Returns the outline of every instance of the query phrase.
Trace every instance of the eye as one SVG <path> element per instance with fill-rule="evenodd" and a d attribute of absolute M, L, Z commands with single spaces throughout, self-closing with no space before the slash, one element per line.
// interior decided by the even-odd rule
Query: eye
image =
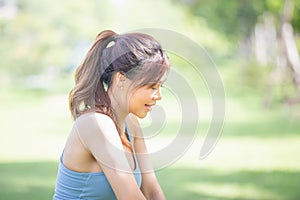
<path fill-rule="evenodd" d="M 151 85 L 151 88 L 154 90 L 156 90 L 160 88 L 161 86 L 162 88 L 162 84 L 158 83 Z"/>

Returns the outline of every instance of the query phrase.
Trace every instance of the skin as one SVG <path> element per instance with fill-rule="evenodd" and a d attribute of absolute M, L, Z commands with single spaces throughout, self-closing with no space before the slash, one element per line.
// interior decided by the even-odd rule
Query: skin
<path fill-rule="evenodd" d="M 153 84 L 148 84 L 132 91 L 130 88 L 131 81 L 120 73 L 116 73 L 113 78 L 113 83 L 108 91 L 111 101 L 112 109 L 119 112 L 115 112 L 117 123 L 123 126 L 120 126 L 123 134 L 125 134 L 125 129 L 124 125 L 125 121 L 134 139 L 135 150 L 140 168 L 141 172 L 147 172 L 142 174 L 142 183 L 141 188 L 139 188 L 132 173 L 135 165 L 132 153 L 128 151 L 116 151 L 119 149 L 124 149 L 120 139 L 119 135 L 111 118 L 103 114 L 95 114 L 95 119 L 96 126 L 88 124 L 85 125 L 89 128 L 89 132 L 85 131 L 86 127 L 81 131 L 77 132 L 73 129 L 68 138 L 64 151 L 63 162 L 65 166 L 71 170 L 79 172 L 104 172 L 113 189 L 118 199 L 127 200 L 138 199 L 161 200 L 165 199 L 163 192 L 157 180 L 152 168 L 141 129 L 137 117 L 144 118 L 158 100 L 162 99 L 160 87 L 161 83 Z M 81 129 L 80 125 L 77 129 Z M 109 166 L 105 164 L 109 162 Z"/>

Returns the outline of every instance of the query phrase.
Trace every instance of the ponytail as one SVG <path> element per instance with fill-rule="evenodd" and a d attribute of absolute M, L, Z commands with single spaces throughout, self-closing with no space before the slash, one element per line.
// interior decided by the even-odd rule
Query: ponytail
<path fill-rule="evenodd" d="M 110 107 L 110 101 L 104 88 L 100 80 L 101 73 L 105 71 L 100 67 L 102 51 L 106 46 L 107 40 L 117 34 L 109 29 L 98 34 L 94 43 L 88 52 L 82 64 L 79 65 L 75 72 L 75 87 L 71 91 L 69 95 L 69 107 L 74 120 L 75 119 L 88 110 L 95 109 L 95 104 L 100 102 L 99 98 L 101 97 L 102 106 L 106 107 Z"/>
<path fill-rule="evenodd" d="M 131 144 L 126 137 L 121 136 L 121 130 L 117 124 L 111 108 L 111 102 L 106 90 L 105 89 L 104 84 L 110 84 L 108 79 L 106 70 L 108 66 L 103 60 L 107 59 L 102 59 L 103 51 L 114 38 L 117 34 L 110 30 L 105 30 L 98 34 L 94 43 L 89 50 L 83 62 L 78 67 L 75 72 L 75 87 L 70 91 L 69 98 L 69 108 L 71 112 L 72 116 L 74 120 L 84 113 L 92 111 L 105 114 L 112 118 L 115 124 L 121 139 L 123 145 L 132 150 Z"/>

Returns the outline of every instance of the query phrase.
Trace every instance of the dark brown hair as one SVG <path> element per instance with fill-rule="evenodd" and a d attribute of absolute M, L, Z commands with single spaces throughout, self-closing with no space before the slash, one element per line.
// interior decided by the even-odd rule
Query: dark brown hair
<path fill-rule="evenodd" d="M 88 52 L 81 65 L 78 66 L 75 73 L 75 86 L 71 91 L 69 95 L 69 105 L 71 113 L 74 119 L 87 112 L 93 111 L 105 114 L 112 118 L 115 123 L 123 145 L 131 149 L 131 145 L 127 138 L 121 137 L 121 133 L 112 112 L 110 99 L 107 93 L 107 89 L 111 86 L 114 74 L 118 72 L 122 73 L 133 82 L 136 88 L 152 82 L 158 82 L 169 69 L 169 62 L 165 53 L 158 42 L 149 35 L 140 33 L 127 33 L 119 35 L 110 30 L 105 30 L 98 34 L 94 43 Z"/>

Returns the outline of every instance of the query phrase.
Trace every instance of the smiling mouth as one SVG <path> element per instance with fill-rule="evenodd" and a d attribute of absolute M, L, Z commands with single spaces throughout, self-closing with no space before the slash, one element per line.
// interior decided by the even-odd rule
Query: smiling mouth
<path fill-rule="evenodd" d="M 154 104 L 149 105 L 151 104 L 145 104 L 145 106 L 149 112 L 150 111 L 152 110 L 152 106 L 156 105 Z"/>

